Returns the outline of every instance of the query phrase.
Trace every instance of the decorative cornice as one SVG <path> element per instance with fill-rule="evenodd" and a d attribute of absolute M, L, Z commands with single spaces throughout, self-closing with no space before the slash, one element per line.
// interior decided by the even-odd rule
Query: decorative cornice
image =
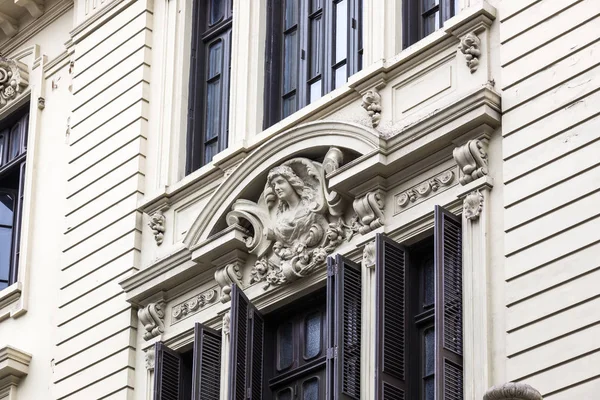
<path fill-rule="evenodd" d="M 241 273 L 242 261 L 235 261 L 228 264 L 221 268 L 217 269 L 214 276 L 216 281 L 221 288 L 220 302 L 225 303 L 231 300 L 231 287 L 234 283 L 241 287 L 242 274 Z"/>
<path fill-rule="evenodd" d="M 150 371 L 154 370 L 155 362 L 155 351 L 154 346 L 145 351 L 144 357 L 145 365 L 146 369 Z"/>
<path fill-rule="evenodd" d="M 483 209 L 484 198 L 480 191 L 477 190 L 468 194 L 463 201 L 463 214 L 467 220 L 477 220 L 479 217 Z"/>
<path fill-rule="evenodd" d="M 217 297 L 217 292 L 216 288 L 212 288 L 204 292 L 186 300 L 172 307 L 172 325 L 186 318 L 199 312 L 210 304 L 214 303 Z"/>
<path fill-rule="evenodd" d="M 376 242 L 372 241 L 365 245 L 363 249 L 362 266 L 363 268 L 367 268 L 371 269 L 375 268 L 375 243 Z"/>
<path fill-rule="evenodd" d="M 161 210 L 157 210 L 150 216 L 150 220 L 148 224 L 154 236 L 157 246 L 160 246 L 163 242 L 164 238 L 166 218 Z"/>
<path fill-rule="evenodd" d="M 483 398 L 483 400 L 543 400 L 541 393 L 529 385 L 522 383 L 516 383 L 510 382 L 502 385 L 491 387 L 486 393 Z"/>
<path fill-rule="evenodd" d="M 466 63 L 472 73 L 476 72 L 479 65 L 479 58 L 481 55 L 481 41 L 474 32 L 470 32 L 461 38 L 458 48 L 461 52 L 465 55 Z"/>
<path fill-rule="evenodd" d="M 33 356 L 16 348 L 11 346 L 5 346 L 0 349 L 0 382 L 6 382 L 9 384 L 18 384 L 19 381 L 29 373 L 29 365 Z"/>
<path fill-rule="evenodd" d="M 138 310 L 138 316 L 140 321 L 144 327 L 145 331 L 143 336 L 145 340 L 149 340 L 164 333 L 164 308 L 165 304 L 163 300 L 158 302 L 149 304 L 145 307 Z"/>
<path fill-rule="evenodd" d="M 353 203 L 353 207 L 358 216 L 358 221 L 360 225 L 359 232 L 364 235 L 384 225 L 384 195 L 381 189 L 368 193 L 362 197 L 355 199 Z"/>
<path fill-rule="evenodd" d="M 487 140 L 474 139 L 467 142 L 465 145 L 455 148 L 453 152 L 453 156 L 460 169 L 461 175 L 459 178 L 459 182 L 464 185 L 488 174 L 488 165 Z"/>
<path fill-rule="evenodd" d="M 455 180 L 454 166 L 453 168 L 449 169 L 406 190 L 400 193 L 395 196 L 396 213 L 399 213 L 402 209 L 407 207 L 411 203 L 415 203 L 420 198 L 427 198 L 433 193 L 437 192 L 441 187 L 449 187 Z"/>
<path fill-rule="evenodd" d="M 364 94 L 362 98 L 362 102 L 361 106 L 366 110 L 371 120 L 373 128 L 375 128 L 378 126 L 381 119 L 381 113 L 382 109 L 381 104 L 381 97 L 377 89 L 371 89 Z"/>
<path fill-rule="evenodd" d="M 0 108 L 4 107 L 11 102 L 15 101 L 23 92 L 28 85 L 29 74 L 27 66 L 21 62 L 4 57 L 0 57 Z"/>

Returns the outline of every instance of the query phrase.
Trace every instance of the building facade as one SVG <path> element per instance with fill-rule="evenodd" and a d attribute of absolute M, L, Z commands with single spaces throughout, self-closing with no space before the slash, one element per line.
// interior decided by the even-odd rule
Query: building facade
<path fill-rule="evenodd" d="M 480 399 L 561 400 L 598 398 L 600 391 L 600 269 L 600 181 L 598 112 L 594 105 L 600 84 L 598 41 L 600 2 L 588 0 L 6 0 L 0 8 L 0 399 L 275 399 Z"/>

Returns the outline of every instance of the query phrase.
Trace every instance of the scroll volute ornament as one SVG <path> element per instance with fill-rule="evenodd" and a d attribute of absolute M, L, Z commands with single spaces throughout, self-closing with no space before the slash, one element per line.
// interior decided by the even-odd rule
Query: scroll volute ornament
<path fill-rule="evenodd" d="M 343 160 L 342 152 L 336 148 L 331 148 L 324 157 L 323 163 L 300 157 L 291 159 L 271 169 L 268 173 L 263 192 L 257 202 L 239 199 L 234 203 L 226 218 L 228 225 L 249 223 L 252 227 L 253 233 L 246 242 L 249 252 L 257 256 L 257 261 L 251 271 L 250 283 L 265 282 L 265 286 L 285 284 L 310 274 L 319 266 L 324 264 L 326 258 L 340 244 L 345 240 L 349 240 L 355 232 L 352 217 L 345 218 L 346 207 L 342 197 L 328 190 L 325 175 L 339 167 Z"/>
<path fill-rule="evenodd" d="M 10 59 L 4 57 L 0 57 L 0 109 L 18 97 L 28 85 L 28 78 L 29 78 L 26 66 L 20 62 Z"/>
<path fill-rule="evenodd" d="M 509 382 L 502 385 L 491 387 L 486 393 L 483 398 L 483 400 L 543 400 L 541 394 L 534 388 L 526 384 Z"/>
<path fill-rule="evenodd" d="M 455 148 L 453 152 L 453 156 L 460 170 L 461 174 L 459 178 L 459 182 L 464 185 L 469 183 L 488 174 L 488 163 L 487 140 L 474 139 L 469 141 L 462 146 Z"/>

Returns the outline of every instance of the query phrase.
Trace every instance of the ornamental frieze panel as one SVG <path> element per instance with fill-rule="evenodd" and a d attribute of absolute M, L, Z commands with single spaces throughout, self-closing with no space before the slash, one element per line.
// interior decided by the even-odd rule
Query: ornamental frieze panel
<path fill-rule="evenodd" d="M 445 191 L 458 184 L 458 172 L 456 167 L 452 167 L 425 180 L 413 186 L 398 193 L 394 197 L 394 206 L 395 204 L 394 216 L 424 201 L 429 198 Z"/>
<path fill-rule="evenodd" d="M 325 263 L 327 257 L 341 244 L 352 239 L 361 226 L 353 210 L 339 194 L 328 189 L 325 175 L 334 171 L 343 164 L 343 153 L 337 148 L 331 147 L 325 156 L 322 163 L 303 157 L 292 158 L 269 170 L 263 190 L 257 202 L 244 199 L 238 199 L 226 217 L 227 225 L 250 225 L 252 233 L 246 240 L 247 251 L 256 256 L 257 260 L 250 271 L 249 284 L 263 283 L 265 289 L 273 285 L 282 285 L 309 275 Z"/>
<path fill-rule="evenodd" d="M 172 313 L 171 326 L 201 311 L 211 305 L 215 303 L 218 296 L 218 292 L 216 287 L 214 287 L 173 306 L 172 309 Z"/>

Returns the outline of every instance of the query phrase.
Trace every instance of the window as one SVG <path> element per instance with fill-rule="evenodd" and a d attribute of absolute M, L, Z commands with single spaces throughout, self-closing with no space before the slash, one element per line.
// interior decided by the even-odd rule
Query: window
<path fill-rule="evenodd" d="M 17 116 L 10 118 L 0 131 L 0 290 L 16 282 L 19 257 L 19 244 L 23 196 L 27 136 L 28 130 L 28 113 L 19 112 Z"/>
<path fill-rule="evenodd" d="M 349 76 L 362 69 L 362 0 L 269 0 L 269 23 L 266 57 L 265 128 L 288 116 L 345 83 Z"/>
<path fill-rule="evenodd" d="M 445 21 L 455 15 L 458 4 L 458 0 L 409 0 L 404 2 L 404 19 L 403 23 L 404 29 L 404 36 L 403 47 L 405 48 L 413 44 L 437 30 L 442 26 Z"/>
<path fill-rule="evenodd" d="M 215 155 L 227 147 L 228 127 L 231 42 L 232 16 L 232 0 L 196 0 L 194 4 L 194 17 L 191 53 L 190 86 L 190 91 L 188 117 L 188 127 L 186 173 L 190 173 L 211 161 Z"/>

